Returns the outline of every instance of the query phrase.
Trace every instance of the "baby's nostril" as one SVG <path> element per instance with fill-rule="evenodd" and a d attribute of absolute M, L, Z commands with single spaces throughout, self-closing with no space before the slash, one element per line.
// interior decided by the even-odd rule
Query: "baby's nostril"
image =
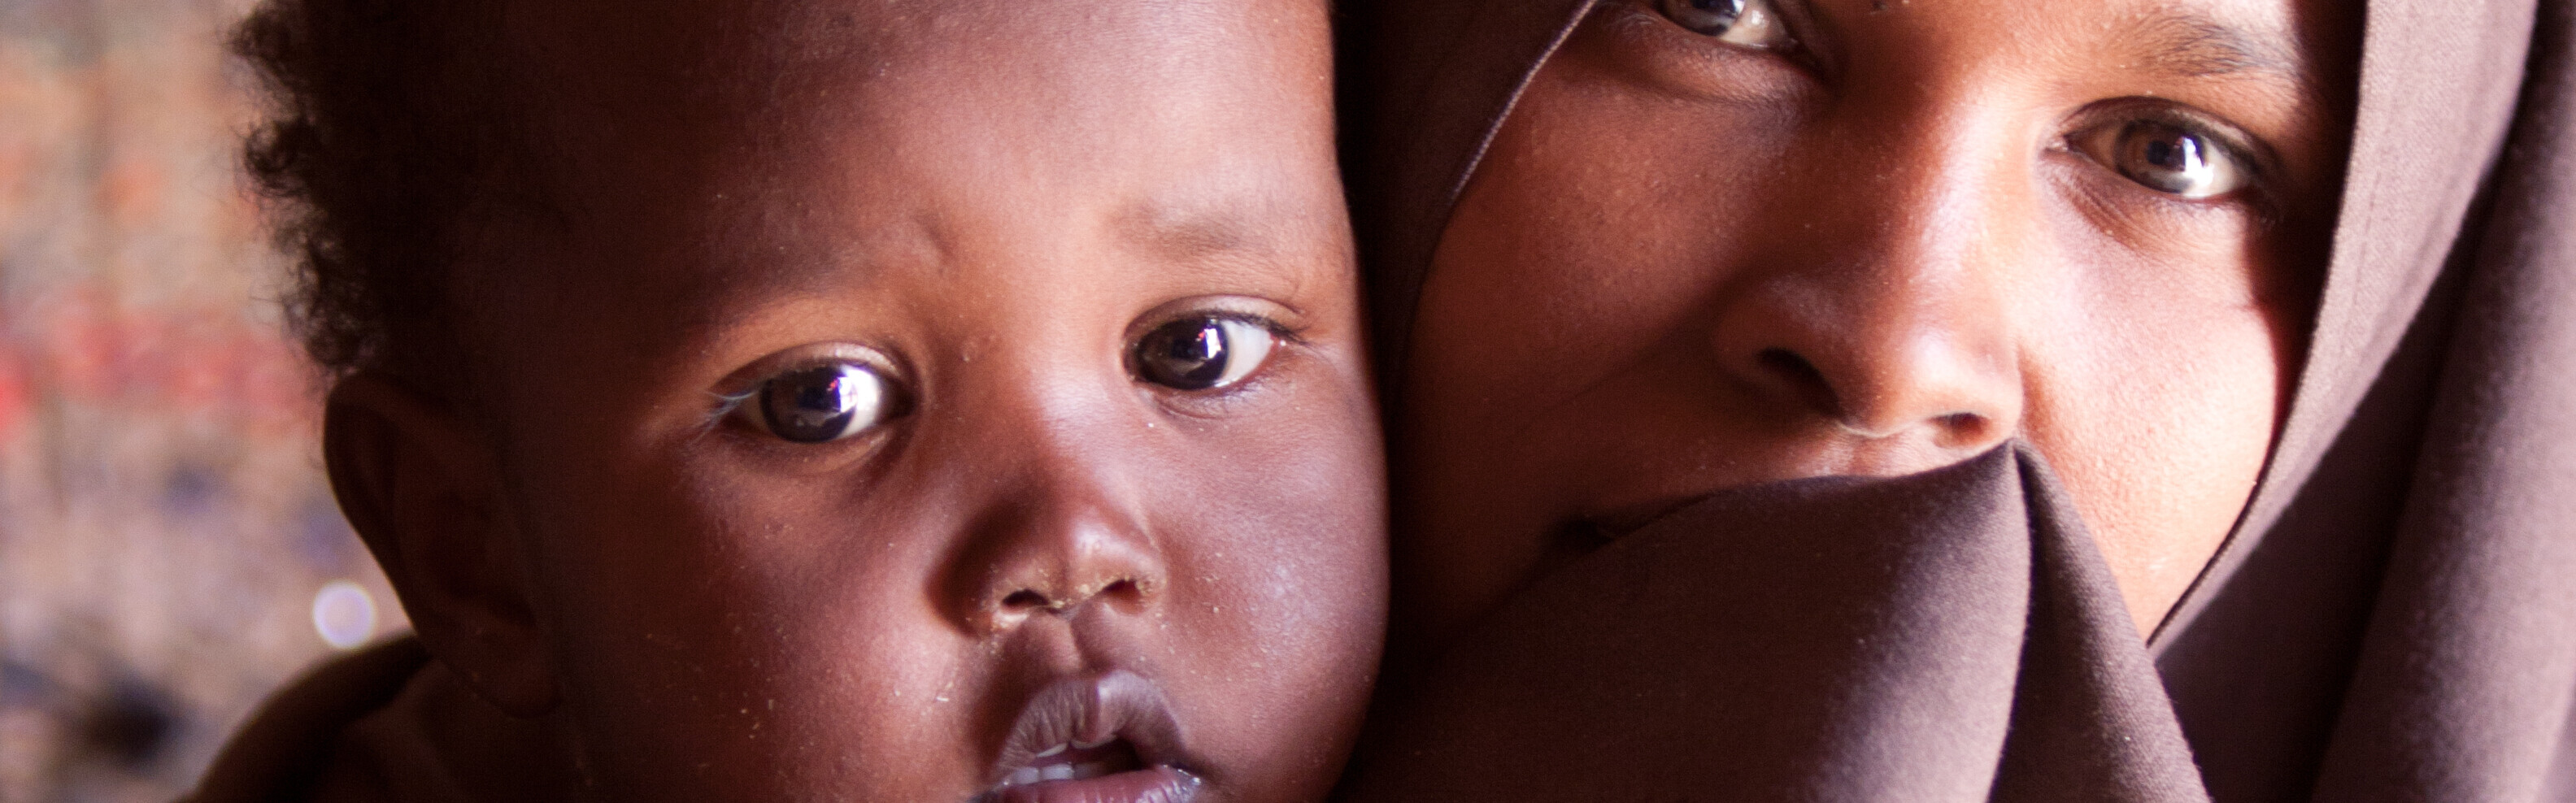
<path fill-rule="evenodd" d="M 1044 596 L 1031 590 L 1024 589 L 1011 593 L 1002 600 L 1002 606 L 1006 609 L 1041 607 L 1045 606 L 1047 602 Z"/>

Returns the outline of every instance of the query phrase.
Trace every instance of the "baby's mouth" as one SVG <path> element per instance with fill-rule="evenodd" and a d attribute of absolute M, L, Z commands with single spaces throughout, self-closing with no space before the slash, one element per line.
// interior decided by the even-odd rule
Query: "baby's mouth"
<path fill-rule="evenodd" d="M 1141 769 L 1145 766 L 1130 744 L 1123 739 L 1113 738 L 1105 742 L 1059 744 L 1035 754 L 1032 764 L 1013 771 L 1001 784 L 1006 787 L 1030 785 L 1046 781 L 1067 780 L 1082 780 Z"/>
<path fill-rule="evenodd" d="M 1200 779 L 1188 770 L 1180 730 L 1158 687 L 1150 681 L 1123 669 L 1068 679 L 1047 686 L 1030 699 L 1006 740 L 992 775 L 998 780 L 973 803 L 1187 803 L 1202 785 Z"/>

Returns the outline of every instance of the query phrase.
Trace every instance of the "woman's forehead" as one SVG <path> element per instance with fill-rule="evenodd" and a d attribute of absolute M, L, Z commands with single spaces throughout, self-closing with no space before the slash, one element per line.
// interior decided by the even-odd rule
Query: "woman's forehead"
<path fill-rule="evenodd" d="M 2242 79 L 2278 83 L 2302 95 L 2316 96 L 2313 62 L 2345 49 L 2342 42 L 2324 41 L 2351 29 L 2339 22 L 2350 12 L 2306 0 L 1775 0 L 1785 17 L 1818 29 L 1823 47 L 1846 49 L 1850 58 L 1892 57 L 1907 61 L 1972 53 L 2005 54 L 2021 59 L 2093 66 L 2174 79 Z"/>

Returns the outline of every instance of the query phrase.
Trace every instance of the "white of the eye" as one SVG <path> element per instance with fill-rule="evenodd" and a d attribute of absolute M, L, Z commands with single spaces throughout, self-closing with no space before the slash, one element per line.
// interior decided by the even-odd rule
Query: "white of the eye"
<path fill-rule="evenodd" d="M 1748 2 L 1734 24 L 1716 38 L 1727 43 L 1756 47 L 1768 47 L 1777 43 L 1773 40 L 1778 39 L 1777 26 L 1773 17 L 1767 10 L 1767 2 Z"/>
<path fill-rule="evenodd" d="M 2190 188 L 2178 193 L 2181 197 L 2195 199 L 2216 196 L 2233 190 L 2240 184 L 2241 179 L 2235 163 L 2226 150 L 2204 142 L 2200 153 L 2202 157 L 2196 169 L 2186 171 L 2186 179 L 2190 184 Z"/>
<path fill-rule="evenodd" d="M 859 366 L 844 365 L 841 369 L 838 380 L 849 383 L 843 397 L 851 415 L 841 430 L 833 435 L 833 439 L 845 438 L 864 431 L 878 424 L 882 418 L 886 391 L 884 379 L 876 372 Z"/>
<path fill-rule="evenodd" d="M 1217 322 L 1224 334 L 1227 346 L 1225 370 L 1211 387 L 1230 386 L 1258 370 L 1265 362 L 1275 343 L 1273 331 L 1253 323 L 1221 318 Z"/>

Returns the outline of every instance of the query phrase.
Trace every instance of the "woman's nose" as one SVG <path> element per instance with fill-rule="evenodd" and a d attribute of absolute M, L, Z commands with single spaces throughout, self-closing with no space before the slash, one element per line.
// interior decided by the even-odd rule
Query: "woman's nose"
<path fill-rule="evenodd" d="M 1997 160 L 1967 158 L 1935 129 L 1891 148 L 1883 140 L 1875 156 L 1820 161 L 1762 214 L 1772 216 L 1761 229 L 1786 235 L 1755 244 L 1746 273 L 1720 297 L 1714 343 L 1728 372 L 1765 402 L 1793 416 L 1813 416 L 1863 444 L 1903 444 L 1909 451 L 1956 456 L 1984 451 L 2018 430 L 2025 395 L 2017 363 L 2013 287 L 2029 252 L 2028 185 Z M 1890 471 L 1930 468 L 1909 462 Z"/>
<path fill-rule="evenodd" d="M 951 599 L 961 606 L 960 616 L 969 631 L 984 635 L 1009 631 L 1038 616 L 1073 616 L 1098 606 L 1135 614 L 1157 603 L 1166 584 L 1165 560 L 1147 524 L 1138 490 L 1138 438 L 1120 436 L 1103 416 L 1079 410 L 1046 410 L 996 418 L 1026 422 L 1024 426 L 987 427 L 967 450 L 969 467 L 955 478 L 978 491 L 951 574 Z"/>
<path fill-rule="evenodd" d="M 1953 300 L 1921 298 L 1921 294 L 1945 292 L 1915 285 L 1902 292 L 1879 287 L 1815 288 L 1763 288 L 1720 319 L 1717 337 L 1729 370 L 1767 402 L 1829 423 L 1844 435 L 1872 441 L 1914 440 L 1951 451 L 1982 451 L 2007 437 L 2019 426 L 2020 395 L 2004 340 L 1988 332 L 1996 323 L 1953 307 Z"/>

